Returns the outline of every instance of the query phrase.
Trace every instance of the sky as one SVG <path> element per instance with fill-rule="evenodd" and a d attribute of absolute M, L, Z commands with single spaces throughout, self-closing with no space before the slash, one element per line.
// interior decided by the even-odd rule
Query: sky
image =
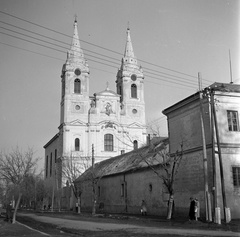
<path fill-rule="evenodd" d="M 90 95 L 105 89 L 108 81 L 110 90 L 116 91 L 115 83 L 117 70 L 120 66 L 125 47 L 127 27 L 130 27 L 133 48 L 139 64 L 143 67 L 145 77 L 144 81 L 146 116 L 147 123 L 158 128 L 162 137 L 168 135 L 166 117 L 162 114 L 163 110 L 194 93 L 199 89 L 198 82 L 198 71 L 201 75 L 203 88 L 215 82 L 229 83 L 232 79 L 234 84 L 240 84 L 239 49 L 239 32 L 240 0 L 104 0 L 0 0 L 0 132 L 0 151 L 9 152 L 17 146 L 24 151 L 29 147 L 34 149 L 36 156 L 42 158 L 39 164 L 39 169 L 43 168 L 44 150 L 43 146 L 57 133 L 60 120 L 61 69 L 66 60 L 67 54 L 73 34 L 73 23 L 76 15 L 78 23 L 78 30 L 82 48 L 90 68 Z"/>

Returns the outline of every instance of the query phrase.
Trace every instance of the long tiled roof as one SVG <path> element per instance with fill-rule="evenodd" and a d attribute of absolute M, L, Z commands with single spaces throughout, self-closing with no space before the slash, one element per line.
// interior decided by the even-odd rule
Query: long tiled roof
<path fill-rule="evenodd" d="M 125 172 L 135 171 L 143 168 L 147 168 L 148 166 L 147 162 L 154 166 L 162 164 L 162 157 L 159 153 L 159 151 L 163 150 L 167 147 L 168 150 L 168 139 L 162 139 L 164 140 L 159 139 L 151 142 L 150 145 L 132 151 L 115 157 L 110 158 L 101 162 L 95 164 L 94 171 L 94 177 L 100 177 L 114 175 L 121 173 L 127 173 Z M 83 173 L 75 182 L 79 182 L 93 178 L 92 177 L 92 167 L 91 167 Z"/>

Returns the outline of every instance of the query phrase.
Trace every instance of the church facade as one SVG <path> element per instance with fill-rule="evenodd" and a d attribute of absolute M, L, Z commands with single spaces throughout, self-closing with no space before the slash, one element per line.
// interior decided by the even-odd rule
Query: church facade
<path fill-rule="evenodd" d="M 84 52 L 81 48 L 78 33 L 77 22 L 75 19 L 74 26 L 74 32 L 70 49 L 67 53 L 67 59 L 62 68 L 61 77 L 62 86 L 60 107 L 60 122 L 58 133 L 44 146 L 45 150 L 45 178 L 57 182 L 60 188 L 62 182 L 61 163 L 72 158 L 76 164 L 84 160 L 89 160 L 92 156 L 98 162 L 130 151 L 146 144 L 146 127 L 145 112 L 144 89 L 144 75 L 141 66 L 139 66 L 133 50 L 129 29 L 127 29 L 127 37 L 125 51 L 118 71 L 116 77 L 116 93 L 107 87 L 103 90 L 90 96 L 89 93 L 89 87 L 90 71 L 89 66 L 84 56 Z"/>

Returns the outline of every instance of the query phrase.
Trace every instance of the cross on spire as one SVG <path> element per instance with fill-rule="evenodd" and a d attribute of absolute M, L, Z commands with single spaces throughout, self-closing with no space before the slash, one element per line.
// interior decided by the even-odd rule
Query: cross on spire
<path fill-rule="evenodd" d="M 130 22 L 128 20 L 127 29 L 130 30 Z"/>
<path fill-rule="evenodd" d="M 109 90 L 109 82 L 107 80 L 106 85 L 106 90 Z"/>

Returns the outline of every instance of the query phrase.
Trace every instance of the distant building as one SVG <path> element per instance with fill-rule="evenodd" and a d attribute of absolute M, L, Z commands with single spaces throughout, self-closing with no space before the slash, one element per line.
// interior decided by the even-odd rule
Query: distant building
<path fill-rule="evenodd" d="M 116 76 L 116 92 L 110 90 L 108 85 L 105 87 L 106 81 L 100 77 L 98 80 L 102 80 L 102 84 L 106 89 L 91 96 L 89 94 L 90 69 L 80 45 L 77 26 L 77 22 L 75 19 L 74 26 L 74 32 L 71 47 L 67 54 L 67 58 L 66 63 L 62 66 L 61 78 L 62 87 L 60 104 L 61 108 L 60 123 L 58 127 L 59 131 L 45 146 L 45 179 L 54 182 L 59 188 L 65 180 L 62 179 L 62 163 L 70 159 L 77 165 L 84 159 L 88 160 L 94 151 L 95 161 L 98 162 L 113 157 L 140 147 L 146 143 L 146 129 L 145 112 L 144 89 L 144 77 L 142 68 L 138 64 L 133 49 L 129 29 L 127 29 L 127 40 L 124 55 L 122 59 L 121 64 Z"/>
<path fill-rule="evenodd" d="M 181 143 L 183 147 L 184 154 L 182 163 L 179 172 L 178 179 L 176 183 L 176 194 L 175 196 L 178 208 L 183 210 L 188 203 L 190 196 L 197 197 L 200 201 L 201 207 L 201 211 L 205 212 L 205 201 L 204 194 L 205 190 L 203 156 L 203 144 L 200 117 L 199 93 L 196 93 L 162 111 L 167 117 L 168 121 L 170 154 L 178 150 Z M 240 218 L 240 129 L 239 124 L 240 102 L 240 85 L 220 83 L 215 83 L 208 88 L 214 95 L 214 105 L 216 110 L 217 126 L 219 131 L 220 149 L 222 157 L 224 186 L 227 206 L 231 211 L 232 218 Z M 219 160 L 218 155 L 219 151 L 217 145 L 216 132 L 212 133 L 212 126 L 211 119 L 212 115 L 209 95 L 203 97 L 203 119 L 205 134 L 207 158 L 207 168 L 208 184 L 211 201 L 212 206 L 220 207 L 223 218 L 223 207 L 221 183 Z M 216 182 L 214 182 L 214 173 L 216 173 Z M 214 199 L 213 191 L 215 189 L 216 197 Z M 214 134 L 213 141 L 214 141 L 212 146 L 212 134 Z"/>

